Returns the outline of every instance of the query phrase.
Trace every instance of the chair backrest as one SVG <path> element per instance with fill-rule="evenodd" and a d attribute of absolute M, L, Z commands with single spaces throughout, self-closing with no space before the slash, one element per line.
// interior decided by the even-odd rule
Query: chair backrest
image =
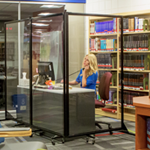
<path fill-rule="evenodd" d="M 105 100 L 109 100 L 109 89 L 112 76 L 113 75 L 109 72 L 105 72 L 107 73 L 103 73 L 105 74 L 101 77 L 98 90 L 99 90 L 99 94 L 101 98 L 101 99 Z"/>

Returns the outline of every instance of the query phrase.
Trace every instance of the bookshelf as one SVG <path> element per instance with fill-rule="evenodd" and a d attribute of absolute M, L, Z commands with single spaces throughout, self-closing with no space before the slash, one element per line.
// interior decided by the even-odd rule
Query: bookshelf
<path fill-rule="evenodd" d="M 131 60 L 127 59 L 124 63 L 125 67 L 128 69 L 124 69 L 124 76 L 131 76 L 128 79 L 133 79 L 132 75 L 141 76 L 143 75 L 143 81 L 142 83 L 139 79 L 133 82 L 134 83 L 138 83 L 138 85 L 140 81 L 145 87 L 143 89 L 139 89 L 135 87 L 131 88 L 125 87 L 124 90 L 124 95 L 128 95 L 129 94 L 132 98 L 132 104 L 133 102 L 133 97 L 139 96 L 143 96 L 148 95 L 149 90 L 148 85 L 149 79 L 145 80 L 145 77 L 146 79 L 149 72 L 150 74 L 150 64 L 147 65 L 148 62 L 150 62 L 150 18 L 148 17 L 150 14 L 150 10 L 143 10 L 145 11 L 131 12 L 124 13 L 118 14 L 112 14 L 115 15 L 121 15 L 130 23 L 130 27 L 128 23 L 128 27 L 127 30 L 130 28 L 131 30 L 126 32 L 126 30 L 124 30 L 123 37 L 127 39 L 134 39 L 129 42 L 130 46 L 134 44 L 131 41 L 141 41 L 136 39 L 138 39 L 143 38 L 146 45 L 134 48 L 135 47 L 130 47 L 126 46 L 124 41 L 124 56 L 129 57 L 127 58 L 133 57 L 134 58 L 136 63 L 139 64 L 143 62 L 143 67 L 141 70 L 138 65 L 133 69 L 133 64 L 134 60 L 130 59 Z M 103 33 L 99 33 L 95 34 L 96 33 L 91 32 L 91 24 L 95 23 L 96 22 L 104 22 L 108 21 L 113 20 L 113 18 L 103 17 L 89 17 L 89 34 L 88 38 L 90 39 L 89 48 L 89 53 L 95 54 L 96 56 L 99 55 L 103 55 L 107 56 L 103 58 L 108 59 L 107 55 L 110 56 L 116 56 L 116 59 L 115 57 L 117 63 L 115 67 L 107 67 L 99 66 L 98 72 L 99 71 L 105 72 L 108 71 L 114 73 L 116 73 L 117 78 L 116 83 L 116 85 L 110 86 L 110 90 L 116 90 L 117 97 L 116 104 L 108 104 L 105 106 L 111 108 L 116 107 L 117 111 L 117 113 L 105 112 L 100 108 L 96 108 L 95 110 L 96 114 L 103 115 L 109 117 L 120 119 L 121 119 L 121 115 L 120 98 L 119 99 L 120 92 L 119 79 L 119 75 L 121 71 L 120 66 L 120 53 L 121 55 L 119 42 L 120 34 L 119 19 L 117 19 L 116 28 L 118 30 L 110 34 Z M 98 38 L 101 39 L 116 39 L 116 45 L 115 49 L 107 50 L 96 48 L 94 51 L 91 47 L 91 39 L 96 39 L 95 42 L 96 44 Z M 130 107 L 130 105 L 126 104 L 128 105 L 124 107 L 124 119 L 127 120 L 131 121 L 135 121 L 135 110 L 134 106 Z M 142 22 L 146 19 L 147 19 L 149 23 L 149 28 L 148 30 L 148 25 L 143 25 L 142 24 Z M 136 20 L 142 20 L 137 26 Z M 127 103 L 128 99 L 129 98 L 124 98 L 126 102 Z M 128 82 L 125 79 L 124 77 L 124 81 L 124 82 Z M 130 66 L 127 62 L 131 62 Z M 143 30 L 145 26 L 145 31 Z M 97 57 L 98 59 L 102 57 Z M 145 61 L 146 63 L 146 68 L 145 65 Z M 132 69 L 127 68 L 131 67 Z M 134 19 L 134 23 L 133 25 L 133 21 Z M 140 55 L 140 60 L 139 58 Z M 148 56 L 149 58 L 146 57 Z M 126 85 L 129 86 L 131 85 Z"/>
<path fill-rule="evenodd" d="M 110 44 L 108 48 L 109 49 L 100 49 L 100 47 L 96 50 L 91 50 L 90 43 L 89 48 L 89 53 L 95 54 L 98 57 L 96 58 L 103 56 L 107 58 L 111 57 L 110 56 L 114 57 L 115 60 L 114 59 L 115 63 L 111 65 L 113 66 L 102 67 L 102 63 L 104 62 L 98 62 L 98 67 L 99 75 L 100 77 L 100 72 L 106 72 L 108 71 L 113 73 L 111 74 L 114 74 L 116 80 L 114 84 L 113 83 L 110 85 L 110 89 L 113 91 L 114 91 L 115 102 L 111 103 L 106 103 L 106 107 L 109 108 L 114 108 L 118 110 L 115 113 L 113 112 L 108 112 L 104 111 L 100 108 L 96 108 L 95 111 L 95 113 L 100 115 L 115 118 L 119 118 L 119 113 L 118 115 L 119 106 L 118 108 L 119 100 L 119 88 L 118 86 L 119 82 L 118 77 L 119 79 L 119 64 L 115 62 L 119 62 L 119 42 L 118 42 L 120 34 L 118 34 L 120 33 L 115 31 L 115 33 L 107 34 L 91 34 L 89 31 L 89 39 L 91 39 L 98 38 L 98 40 L 107 39 L 109 40 L 106 42 Z M 93 17 L 96 19 L 91 18 L 91 20 L 89 17 L 89 26 L 90 28 L 90 24 L 94 22 L 95 21 L 106 21 L 110 22 L 114 19 L 112 18 L 101 18 Z M 118 18 L 115 19 L 116 23 L 115 28 L 119 30 L 119 22 Z M 105 58 L 102 59 L 105 60 Z M 107 63 L 110 64 L 110 62 Z M 98 85 L 97 86 L 98 88 Z"/>

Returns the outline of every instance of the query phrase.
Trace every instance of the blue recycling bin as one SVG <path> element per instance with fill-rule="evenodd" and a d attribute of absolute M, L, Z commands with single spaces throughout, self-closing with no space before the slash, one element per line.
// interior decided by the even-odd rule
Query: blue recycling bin
<path fill-rule="evenodd" d="M 1 137 L 0 138 L 0 143 L 3 143 L 5 140 L 5 138 Z M 0 128 L 2 128 L 1 124 L 0 123 Z"/>
<path fill-rule="evenodd" d="M 18 113 L 26 112 L 27 106 L 27 96 L 24 94 L 14 94 L 16 95 L 12 95 L 12 99 L 13 105 L 16 110 L 17 114 Z"/>

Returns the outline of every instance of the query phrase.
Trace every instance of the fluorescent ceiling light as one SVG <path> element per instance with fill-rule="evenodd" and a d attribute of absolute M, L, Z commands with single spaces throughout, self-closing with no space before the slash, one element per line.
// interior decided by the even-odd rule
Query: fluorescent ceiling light
<path fill-rule="evenodd" d="M 46 16 L 51 15 L 56 13 L 50 13 L 46 12 L 48 13 L 43 13 L 37 14 L 41 16 Z"/>
<path fill-rule="evenodd" d="M 39 8 L 61 8 L 63 6 L 61 5 L 43 5 Z"/>
<path fill-rule="evenodd" d="M 52 20 L 39 20 L 36 22 L 52 22 Z"/>
<path fill-rule="evenodd" d="M 36 23 L 32 23 L 33 25 L 38 26 L 49 26 L 49 24 Z"/>

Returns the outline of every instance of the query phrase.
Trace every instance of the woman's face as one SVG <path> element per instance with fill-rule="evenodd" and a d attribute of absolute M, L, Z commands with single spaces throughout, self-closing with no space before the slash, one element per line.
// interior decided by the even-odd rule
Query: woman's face
<path fill-rule="evenodd" d="M 88 56 L 86 56 L 83 63 L 84 64 L 84 68 L 85 67 L 89 65 L 89 61 Z"/>

